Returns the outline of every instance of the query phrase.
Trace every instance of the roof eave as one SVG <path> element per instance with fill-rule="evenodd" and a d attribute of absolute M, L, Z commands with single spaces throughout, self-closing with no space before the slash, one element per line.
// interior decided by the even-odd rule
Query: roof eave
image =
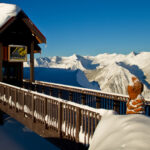
<path fill-rule="evenodd" d="M 7 29 L 7 27 L 11 25 L 17 18 L 20 14 L 21 16 L 22 21 L 26 24 L 32 33 L 32 34 L 36 39 L 38 41 L 38 45 L 39 44 L 45 43 L 46 45 L 46 39 L 45 37 L 40 31 L 29 18 L 23 11 L 20 11 L 17 16 L 13 17 L 10 18 L 0 29 L 0 34 Z"/>
<path fill-rule="evenodd" d="M 23 11 L 19 12 L 22 13 L 24 17 L 22 19 L 24 22 L 28 27 L 32 33 L 33 35 L 37 40 L 39 44 L 45 43 L 46 45 L 46 38 L 45 37 L 36 26 L 30 19 Z"/>

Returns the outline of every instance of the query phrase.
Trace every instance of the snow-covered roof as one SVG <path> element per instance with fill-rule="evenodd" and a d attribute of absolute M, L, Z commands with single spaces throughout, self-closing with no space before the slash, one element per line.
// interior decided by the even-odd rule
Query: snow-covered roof
<path fill-rule="evenodd" d="M 0 28 L 6 24 L 11 18 L 17 16 L 18 14 L 21 10 L 21 8 L 20 8 L 16 5 L 12 4 L 0 3 Z"/>
<path fill-rule="evenodd" d="M 40 31 L 28 17 L 22 10 L 21 8 L 16 5 L 12 4 L 2 3 L 0 3 L 0 32 L 2 32 L 11 24 L 16 20 L 18 15 L 19 15 L 22 17 L 18 19 L 21 19 L 23 21 L 30 30 L 35 37 L 39 44 L 44 43 L 46 43 L 46 39 L 45 37 Z"/>

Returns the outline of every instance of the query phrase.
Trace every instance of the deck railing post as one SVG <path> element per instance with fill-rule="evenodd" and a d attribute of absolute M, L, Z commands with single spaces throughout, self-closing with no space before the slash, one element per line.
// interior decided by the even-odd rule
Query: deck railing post
<path fill-rule="evenodd" d="M 32 85 L 31 90 L 34 91 L 35 91 L 35 87 L 33 82 Z"/>
<path fill-rule="evenodd" d="M 37 91 L 37 84 L 34 84 L 34 91 L 38 92 Z"/>
<path fill-rule="evenodd" d="M 17 112 L 17 90 L 15 88 L 15 97 L 14 95 L 15 99 L 15 112 Z"/>
<path fill-rule="evenodd" d="M 12 89 L 10 87 L 9 91 L 9 95 L 11 98 L 12 101 Z M 10 108 L 10 104 L 8 99 L 8 110 Z"/>
<path fill-rule="evenodd" d="M 147 105 L 148 109 L 148 116 L 150 116 L 150 105 Z"/>
<path fill-rule="evenodd" d="M 115 99 L 113 105 L 114 105 L 113 109 L 114 107 L 114 111 L 116 111 L 119 115 L 120 113 L 120 101 L 116 100 Z"/>
<path fill-rule="evenodd" d="M 101 97 L 97 97 L 96 95 L 96 108 L 101 108 Z"/>
<path fill-rule="evenodd" d="M 3 45 L 0 41 L 0 82 L 4 81 L 3 80 L 3 73 L 2 69 L 3 65 Z"/>
<path fill-rule="evenodd" d="M 4 93 L 5 95 L 4 90 L 4 86 L 2 84 L 2 100 L 4 100 Z"/>
<path fill-rule="evenodd" d="M 79 135 L 80 131 L 81 119 L 81 109 L 80 108 L 76 108 L 76 142 L 79 143 Z"/>
<path fill-rule="evenodd" d="M 60 88 L 58 91 L 58 98 L 62 98 L 62 90 Z"/>
<path fill-rule="evenodd" d="M 69 92 L 69 101 L 73 101 L 73 92 Z"/>
<path fill-rule="evenodd" d="M 62 134 L 61 130 L 62 126 L 62 103 L 60 101 L 58 104 L 58 134 L 61 139 Z"/>
<path fill-rule="evenodd" d="M 45 88 L 44 85 L 42 85 L 41 90 L 41 91 L 44 95 L 45 92 Z"/>
<path fill-rule="evenodd" d="M 44 118 L 46 117 L 47 113 L 47 98 L 45 98 L 44 105 Z M 47 124 L 45 119 L 44 119 L 44 124 L 46 130 L 47 128 Z"/>
<path fill-rule="evenodd" d="M 53 96 L 53 89 L 54 88 L 50 87 L 50 96 Z"/>
<path fill-rule="evenodd" d="M 4 85 L 3 90 L 3 105 L 5 105 L 4 99 L 4 95 L 6 97 L 5 93 L 6 89 L 5 91 L 6 87 Z"/>
<path fill-rule="evenodd" d="M 25 88 L 25 82 L 23 81 L 22 87 Z"/>
<path fill-rule="evenodd" d="M 0 125 L 3 125 L 4 124 L 3 119 L 3 114 L 1 110 L 0 111 Z"/>
<path fill-rule="evenodd" d="M 83 94 L 81 96 L 81 102 L 84 106 L 86 103 L 86 96 L 87 95 Z"/>
<path fill-rule="evenodd" d="M 23 97 L 23 107 L 22 105 L 23 109 L 23 116 L 25 116 L 24 108 L 25 102 L 25 92 L 22 92 L 23 96 L 22 99 Z"/>
<path fill-rule="evenodd" d="M 32 93 L 32 121 L 35 122 L 34 112 L 35 108 L 35 104 L 34 95 Z"/>

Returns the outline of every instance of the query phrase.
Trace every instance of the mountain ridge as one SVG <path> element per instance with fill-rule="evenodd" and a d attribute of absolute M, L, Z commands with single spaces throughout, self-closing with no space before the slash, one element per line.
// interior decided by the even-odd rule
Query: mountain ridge
<path fill-rule="evenodd" d="M 150 88 L 150 75 L 149 77 L 150 71 L 150 52 L 140 52 L 142 53 L 131 52 L 131 53 L 124 55 L 126 54 L 115 54 L 117 53 L 110 54 L 106 53 L 102 54 L 99 54 L 95 56 L 82 56 L 75 54 L 71 56 L 67 57 L 53 56 L 55 57 L 43 57 L 37 58 L 33 61 L 35 61 L 35 67 L 53 68 L 57 68 L 73 70 L 81 70 L 82 72 L 82 77 L 83 75 L 83 71 L 88 80 L 90 81 L 88 82 L 96 82 L 98 83 L 101 90 L 107 92 L 123 94 L 127 94 L 127 92 L 126 88 L 129 83 L 132 76 L 136 76 L 137 77 L 143 82 L 144 86 L 144 90 L 143 94 L 146 98 L 150 98 L 149 90 Z M 24 67 L 29 67 L 29 62 L 25 63 L 24 62 Z M 77 81 L 81 78 L 78 76 Z"/>

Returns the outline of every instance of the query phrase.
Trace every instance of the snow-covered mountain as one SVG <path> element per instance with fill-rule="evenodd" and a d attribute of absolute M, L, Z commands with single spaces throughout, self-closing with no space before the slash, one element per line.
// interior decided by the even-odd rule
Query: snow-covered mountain
<path fill-rule="evenodd" d="M 74 54 L 75 55 L 73 55 L 69 57 L 61 57 L 57 56 L 51 57 L 43 57 L 42 59 L 42 57 L 35 59 L 35 67 L 39 67 L 54 68 L 68 69 L 75 70 L 79 69 L 82 70 L 93 69 L 97 69 L 95 68 L 99 65 L 97 64 L 92 64 L 92 60 L 93 61 L 91 58 L 93 57 L 86 57 Z M 29 67 L 29 62 L 25 63 L 24 62 L 24 67 Z"/>
<path fill-rule="evenodd" d="M 57 68 L 73 70 L 81 70 L 82 72 L 82 78 L 83 76 L 83 71 L 86 76 L 90 82 L 94 81 L 98 83 L 102 91 L 111 92 L 116 93 L 127 94 L 126 88 L 129 82 L 130 82 L 131 76 L 136 76 L 143 82 L 144 86 L 144 93 L 143 93 L 146 98 L 150 98 L 150 66 L 150 52 L 143 52 L 139 53 L 131 52 L 131 53 L 127 55 L 119 54 L 107 54 L 107 53 L 96 55 L 98 56 L 83 56 L 77 55 L 75 54 L 69 57 L 59 57 L 57 56 L 53 57 L 49 57 L 39 58 L 35 59 L 35 67 L 53 68 Z M 25 67 L 29 67 L 29 62 L 28 62 L 24 64 Z M 79 74 L 78 75 L 77 79 L 81 81 Z"/>

